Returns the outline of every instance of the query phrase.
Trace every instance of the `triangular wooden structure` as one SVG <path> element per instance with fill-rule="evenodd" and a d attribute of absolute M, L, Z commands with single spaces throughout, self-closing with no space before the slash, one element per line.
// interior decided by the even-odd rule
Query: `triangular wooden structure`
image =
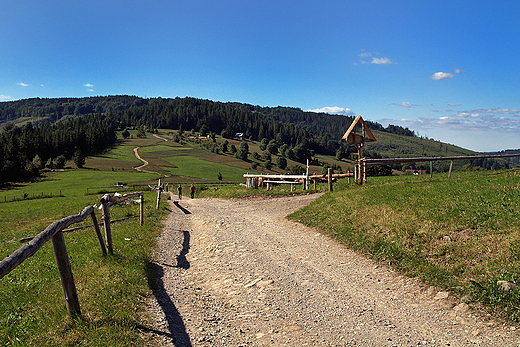
<path fill-rule="evenodd" d="M 365 163 L 364 159 L 362 155 L 363 149 L 365 142 L 372 142 L 376 141 L 374 136 L 360 115 L 358 115 L 342 138 L 346 140 L 348 144 L 354 144 L 358 152 L 358 164 L 356 170 L 358 182 L 361 186 L 365 177 Z M 359 122 L 362 128 L 361 134 L 356 134 L 356 128 Z"/>
<path fill-rule="evenodd" d="M 345 139 L 348 144 L 357 144 L 355 145 L 361 144 L 361 145 L 365 142 L 372 142 L 376 141 L 374 136 L 360 115 L 358 115 L 352 123 L 347 131 L 341 139 Z M 362 127 L 362 135 L 356 134 L 355 129 L 359 122 Z"/>

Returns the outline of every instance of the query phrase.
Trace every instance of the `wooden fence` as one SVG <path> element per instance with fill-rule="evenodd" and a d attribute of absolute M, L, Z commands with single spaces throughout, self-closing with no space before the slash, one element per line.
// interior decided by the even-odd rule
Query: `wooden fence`
<path fill-rule="evenodd" d="M 371 159 L 363 159 L 363 168 L 355 168 L 361 172 L 355 177 L 360 177 L 359 181 L 360 185 L 363 181 L 366 181 L 366 174 L 365 167 L 368 166 L 390 165 L 394 164 L 416 162 L 430 162 L 430 177 L 433 173 L 433 168 L 432 163 L 435 161 L 442 161 L 449 160 L 451 161 L 448 176 L 448 178 L 451 178 L 454 160 L 462 160 L 485 159 L 510 158 L 511 157 L 520 157 L 520 154 L 500 154 L 496 155 L 487 155 L 465 156 L 436 157 L 403 158 L 393 158 Z"/>
<path fill-rule="evenodd" d="M 293 186 L 297 184 L 302 184 L 304 190 L 308 188 L 308 181 L 314 181 L 314 189 L 316 189 L 316 183 L 321 180 L 328 182 L 330 192 L 332 189 L 332 183 L 333 179 L 348 178 L 350 184 L 350 178 L 355 176 L 354 174 L 349 172 L 342 174 L 332 174 L 332 170 L 330 167 L 327 174 L 301 175 L 286 175 L 252 174 L 247 173 L 243 175 L 246 179 L 246 187 L 249 188 L 257 189 L 264 186 L 264 182 L 266 184 L 267 190 L 270 190 L 274 184 L 291 184 L 291 193 L 293 190 Z"/>
<path fill-rule="evenodd" d="M 66 228 L 73 224 L 83 221 L 89 216 L 91 217 L 98 241 L 103 255 L 107 255 L 107 253 L 96 216 L 94 206 L 87 206 L 79 214 L 66 217 L 52 223 L 48 227 L 33 238 L 28 238 L 29 242 L 15 251 L 0 262 L 0 279 L 7 275 L 24 261 L 33 255 L 47 242 L 51 240 L 55 258 L 57 265 L 64 296 L 65 304 L 70 316 L 80 316 L 81 312 L 68 254 L 63 234 Z M 103 209 L 103 218 L 107 243 L 107 247 L 110 253 L 113 253 L 112 241 L 110 224 L 109 203 L 118 203 L 130 198 L 138 196 L 141 196 L 140 209 L 140 224 L 142 225 L 144 221 L 143 215 L 144 211 L 144 194 L 140 192 L 116 196 L 107 194 L 101 199 Z"/>

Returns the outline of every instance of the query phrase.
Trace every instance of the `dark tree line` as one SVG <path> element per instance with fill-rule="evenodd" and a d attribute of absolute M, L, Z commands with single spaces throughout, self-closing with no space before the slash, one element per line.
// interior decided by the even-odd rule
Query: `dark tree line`
<path fill-rule="evenodd" d="M 304 111 L 298 108 L 280 106 L 272 108 L 239 103 L 228 103 L 234 107 L 263 115 L 265 117 L 270 118 L 283 123 L 295 125 L 297 127 L 305 130 L 316 135 L 322 133 L 331 135 L 335 139 L 339 141 L 355 118 L 354 116 L 335 115 Z M 409 129 L 400 126 L 390 125 L 385 128 L 379 123 L 370 121 L 366 121 L 370 129 L 382 131 L 405 136 L 416 136 L 415 132 Z"/>
<path fill-rule="evenodd" d="M 69 116 L 77 116 L 95 113 L 108 113 L 148 104 L 149 100 L 133 96 L 105 96 L 103 97 L 71 98 L 34 98 L 15 101 L 4 102 L 0 102 L 0 123 L 11 121 L 21 118 L 28 118 L 36 124 L 42 122 L 49 121 L 53 122 Z"/>
<path fill-rule="evenodd" d="M 96 154 L 102 152 L 111 145 L 116 142 L 115 129 L 112 122 L 100 113 L 86 116 L 78 117 L 54 123 L 46 123 L 38 125 L 34 125 L 30 122 L 21 127 L 6 125 L 0 135 L 0 182 L 18 181 L 32 178 L 38 175 L 41 168 L 47 163 L 51 166 L 56 164 L 61 165 L 63 161 L 71 158 L 80 159 L 85 156 Z"/>

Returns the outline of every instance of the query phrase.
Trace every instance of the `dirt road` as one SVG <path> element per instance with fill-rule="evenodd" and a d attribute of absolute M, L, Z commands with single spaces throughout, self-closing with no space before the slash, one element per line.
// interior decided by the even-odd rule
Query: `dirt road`
<path fill-rule="evenodd" d="M 338 244 L 315 230 L 287 220 L 286 215 L 310 203 L 317 195 L 253 200 L 187 199 L 172 203 L 172 212 L 159 242 L 156 267 L 160 276 L 149 304 L 148 312 L 153 322 L 158 344 L 166 346 L 520 346 L 520 336 L 516 328 L 473 315 L 467 305 L 444 293 L 422 286 L 414 280 L 398 275 L 388 268 L 376 264 Z"/>

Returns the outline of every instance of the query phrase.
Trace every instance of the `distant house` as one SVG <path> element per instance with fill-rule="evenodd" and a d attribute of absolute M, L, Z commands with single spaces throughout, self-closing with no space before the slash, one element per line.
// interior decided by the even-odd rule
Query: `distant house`
<path fill-rule="evenodd" d="M 234 138 L 239 140 L 243 140 L 244 136 L 244 134 L 242 133 L 236 133 L 234 137 Z"/>

